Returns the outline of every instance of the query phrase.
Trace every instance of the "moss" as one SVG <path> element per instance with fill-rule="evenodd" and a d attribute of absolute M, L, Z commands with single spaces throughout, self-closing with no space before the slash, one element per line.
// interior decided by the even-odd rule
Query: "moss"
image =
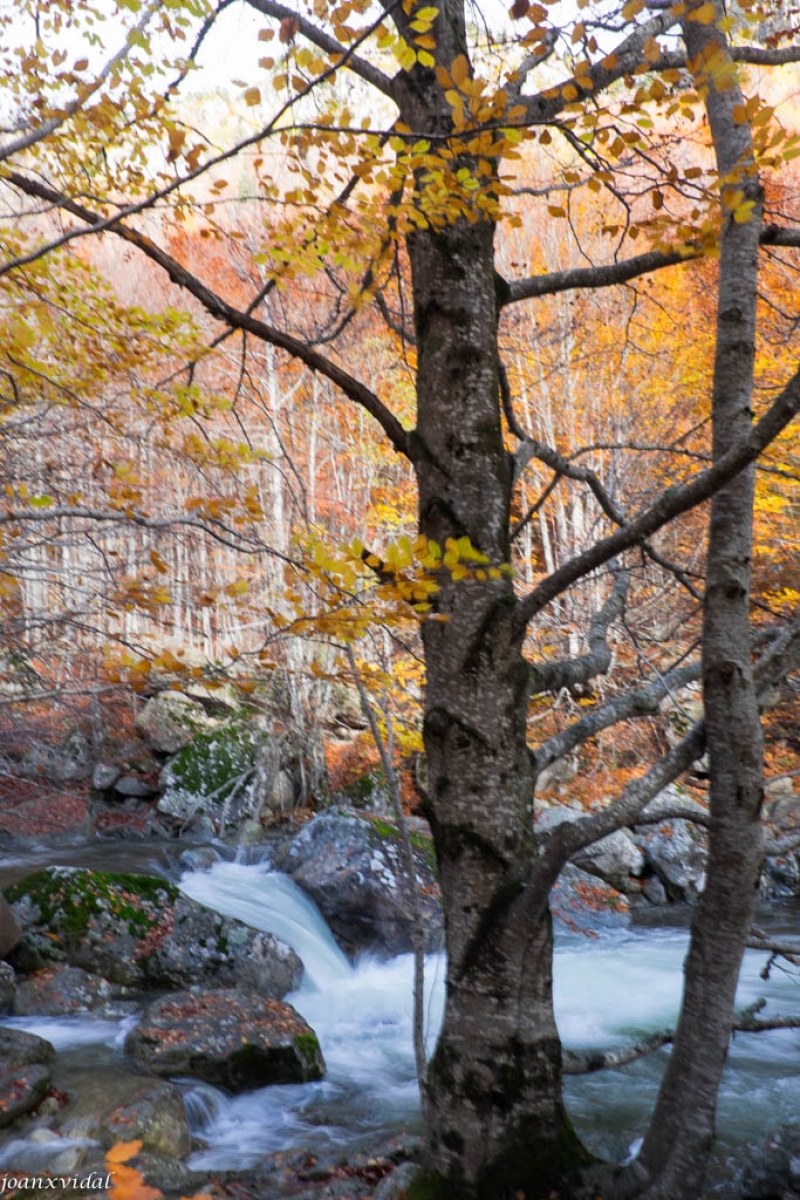
<path fill-rule="evenodd" d="M 140 938 L 156 925 L 161 918 L 164 902 L 173 903 L 181 893 L 177 888 L 160 878 L 126 873 L 111 873 L 65 868 L 37 871 L 5 889 L 6 899 L 13 903 L 27 896 L 40 912 L 39 925 L 47 926 L 54 923 L 66 934 L 80 934 L 87 929 L 93 915 L 105 911 L 123 920 L 132 934 Z M 154 906 L 155 912 L 148 912 L 143 903 Z"/>
<path fill-rule="evenodd" d="M 320 1079 L 324 1076 L 320 1066 L 322 1060 L 320 1046 L 316 1035 L 312 1031 L 296 1034 L 293 1040 L 295 1047 L 310 1071 L 306 1078 L 311 1079 Z"/>
<path fill-rule="evenodd" d="M 437 875 L 437 864 L 435 848 L 431 837 L 419 831 L 409 833 L 409 840 L 413 849 L 418 852 L 433 875 Z M 396 824 L 378 817 L 370 816 L 368 820 L 374 831 L 380 839 L 400 839 L 400 832 Z"/>
<path fill-rule="evenodd" d="M 221 804 L 238 790 L 243 776 L 248 775 L 255 763 L 257 740 L 253 730 L 239 721 L 209 732 L 199 734 L 172 759 L 168 767 L 169 786 L 191 795 L 214 798 L 215 803 Z"/>

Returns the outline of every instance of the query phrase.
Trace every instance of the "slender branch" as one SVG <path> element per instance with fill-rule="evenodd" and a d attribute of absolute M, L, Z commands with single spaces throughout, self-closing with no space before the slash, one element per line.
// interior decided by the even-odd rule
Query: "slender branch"
<path fill-rule="evenodd" d="M 673 1042 L 676 1030 L 670 1028 L 658 1031 L 618 1049 L 606 1051 L 590 1051 L 581 1053 L 567 1050 L 563 1051 L 562 1070 L 566 1075 L 580 1075 L 623 1066 L 642 1058 Z M 735 1016 L 731 1027 L 733 1032 L 762 1032 L 774 1030 L 800 1028 L 800 1016 L 778 1016 L 762 1019 L 756 1018 L 756 1013 L 762 1010 L 766 1003 L 765 998 L 761 998 Z"/>
<path fill-rule="evenodd" d="M 299 34 L 327 54 L 337 56 L 346 56 L 346 67 L 369 84 L 391 99 L 396 100 L 394 80 L 371 63 L 357 55 L 349 54 L 339 41 L 319 28 L 311 21 L 302 15 L 298 8 L 287 6 L 274 0 L 247 0 L 248 5 L 265 16 L 280 20 L 289 20 L 296 27 Z"/>
<path fill-rule="evenodd" d="M 194 296 L 215 320 L 251 334 L 258 339 L 284 350 L 312 370 L 331 380 L 348 398 L 363 407 L 379 423 L 397 452 L 411 458 L 409 437 L 397 419 L 373 392 L 330 360 L 296 337 L 277 329 L 254 317 L 250 312 L 237 309 L 204 284 L 180 263 L 143 234 L 117 221 L 109 225 L 88 209 L 44 184 L 13 172 L 7 177 L 14 185 L 27 194 L 57 205 L 91 226 L 101 224 L 116 236 L 133 245 L 166 273 L 171 281 Z"/>
<path fill-rule="evenodd" d="M 0 163 L 15 155 L 19 154 L 53 134 L 83 108 L 89 100 L 112 74 L 127 58 L 134 44 L 129 33 L 124 46 L 105 64 L 92 84 L 80 87 L 76 97 L 59 110 L 58 114 L 33 127 L 26 133 L 0 147 Z M 131 32 L 141 34 L 160 7 L 157 0 L 149 5 Z"/>
<path fill-rule="evenodd" d="M 629 572 L 616 569 L 614 589 L 603 606 L 592 618 L 588 636 L 589 650 L 587 654 L 570 659 L 529 665 L 533 695 L 586 683 L 597 676 L 606 674 L 611 664 L 611 652 L 608 642 L 608 631 L 612 623 L 623 612 L 630 582 Z"/>
<path fill-rule="evenodd" d="M 695 243 L 687 242 L 670 251 L 649 251 L 618 262 L 599 266 L 573 268 L 512 281 L 504 288 L 501 303 L 505 305 L 525 300 L 572 290 L 595 289 L 621 285 L 641 276 L 672 266 L 693 261 L 704 256 L 704 249 Z M 772 224 L 761 228 L 760 245 L 793 248 L 800 248 L 800 230 Z"/>
<path fill-rule="evenodd" d="M 661 700 L 675 690 L 699 679 L 701 674 L 701 664 L 697 662 L 671 670 L 640 689 L 615 698 L 589 712 L 579 720 L 545 741 L 537 749 L 535 753 L 537 768 L 541 771 L 599 732 L 621 722 L 654 715 L 658 710 Z"/>
<path fill-rule="evenodd" d="M 700 504 L 754 460 L 794 418 L 800 411 L 800 371 L 798 371 L 741 444 L 721 457 L 713 466 L 699 473 L 686 483 L 668 488 L 653 505 L 616 532 L 600 540 L 584 552 L 573 557 L 548 576 L 519 602 L 514 623 L 520 631 L 544 608 L 576 581 L 631 547 L 640 543 L 675 518 Z"/>

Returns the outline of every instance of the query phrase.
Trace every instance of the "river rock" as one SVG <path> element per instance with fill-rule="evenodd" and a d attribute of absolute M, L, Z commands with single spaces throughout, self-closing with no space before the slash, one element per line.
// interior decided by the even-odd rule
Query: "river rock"
<path fill-rule="evenodd" d="M 174 754 L 187 745 L 197 734 L 219 724 L 208 716 L 202 703 L 178 691 L 166 690 L 149 699 L 135 720 L 136 728 L 155 752 L 163 754 Z"/>
<path fill-rule="evenodd" d="M 741 1187 L 742 1200 L 791 1200 L 800 1195 L 800 1124 L 786 1124 L 768 1136 L 764 1142 L 753 1155 L 743 1172 Z"/>
<path fill-rule="evenodd" d="M 582 870 L 601 879 L 617 891 L 640 893 L 638 878 L 643 872 L 645 865 L 645 857 L 627 830 L 617 830 L 576 854 L 572 861 Z M 545 833 L 565 822 L 574 823 L 587 815 L 584 811 L 571 809 L 565 806 L 555 806 L 541 811 L 537 816 L 537 831 Z"/>
<path fill-rule="evenodd" d="M 79 782 L 90 778 L 92 771 L 92 755 L 89 743 L 85 736 L 78 731 L 73 731 L 60 746 L 50 746 L 43 744 L 31 744 L 23 756 L 18 768 L 20 774 L 25 777 L 34 779 L 41 778 L 59 784 Z"/>
<path fill-rule="evenodd" d="M 668 820 L 654 830 L 646 832 L 641 839 L 642 847 L 649 867 L 661 881 L 670 901 L 694 903 L 705 888 L 707 851 L 692 835 L 690 823 L 682 819 Z"/>
<path fill-rule="evenodd" d="M 46 1064 L 52 1062 L 55 1057 L 55 1049 L 51 1043 L 36 1035 L 20 1030 L 0 1026 L 0 1064 L 6 1069 L 33 1064 Z"/>
<path fill-rule="evenodd" d="M 139 1066 L 159 1075 L 190 1076 L 235 1092 L 272 1084 L 295 1083 L 321 1079 L 326 1069 L 315 1033 L 290 1005 L 249 992 L 235 990 L 197 991 L 168 994 L 147 1008 L 140 1026 L 129 1033 L 124 1047 Z"/>
<path fill-rule="evenodd" d="M 20 939 L 22 933 L 22 929 L 20 924 L 5 898 L 0 894 L 0 958 L 4 958 Z"/>
<path fill-rule="evenodd" d="M 765 857 L 762 879 L 762 895 L 772 898 L 784 898 L 796 895 L 800 890 L 800 865 L 795 854 L 769 856 Z"/>
<path fill-rule="evenodd" d="M 88 1011 L 104 1005 L 113 997 L 114 989 L 108 980 L 91 974 L 80 968 L 67 966 L 47 968 L 37 971 L 17 983 L 12 1009 L 14 1016 L 38 1016 L 61 1015 Z"/>
<path fill-rule="evenodd" d="M 627 897 L 597 877 L 588 873 L 572 863 L 566 863 L 550 893 L 550 906 L 554 917 L 573 931 L 584 933 L 627 924 L 629 917 L 629 903 Z"/>
<path fill-rule="evenodd" d="M 259 765 L 260 744 L 269 737 L 243 722 L 233 722 L 194 737 L 163 769 L 159 780 L 163 793 L 157 805 L 159 812 L 184 822 L 199 816 L 209 817 L 220 832 L 238 829 L 246 820 L 257 817 L 263 803 L 263 787 Z"/>
<path fill-rule="evenodd" d="M 16 974 L 11 964 L 4 962 L 0 962 L 0 1014 L 9 1008 L 13 1001 L 16 989 Z"/>
<path fill-rule="evenodd" d="M 12 1067 L 0 1072 L 0 1127 L 7 1126 L 36 1106 L 48 1088 L 51 1078 L 51 1068 L 43 1063 L 33 1063 L 28 1065 Z"/>
<path fill-rule="evenodd" d="M 26 973 L 59 963 L 79 967 L 131 988 L 182 988 L 198 982 L 215 987 L 230 987 L 242 983 L 278 999 L 299 984 L 303 966 L 294 951 L 278 939 L 212 911 L 183 895 L 175 886 L 158 877 L 108 873 L 53 866 L 26 877 L 5 891 L 25 931 L 13 953 L 12 963 Z"/>
<path fill-rule="evenodd" d="M 134 1074 L 129 1070 L 116 1067 L 95 1067 L 91 1069 L 72 1069 L 58 1076 L 56 1082 L 70 1097 L 70 1102 L 59 1111 L 55 1124 L 60 1134 L 69 1139 L 94 1139 L 107 1149 L 119 1142 L 141 1140 L 143 1150 L 175 1158 L 185 1157 L 191 1149 L 191 1140 L 181 1090 L 167 1081 Z"/>
<path fill-rule="evenodd" d="M 334 811 L 321 814 L 305 825 L 292 841 L 275 852 L 275 865 L 292 876 L 293 880 L 313 898 L 342 948 L 351 955 L 364 948 L 390 955 L 411 951 L 413 923 L 411 893 L 403 866 L 398 827 L 387 820 L 375 820 L 352 812 Z M 438 883 L 433 870 L 433 850 L 430 836 L 418 829 L 411 834 L 426 953 L 436 951 L 443 945 L 443 924 Z"/>

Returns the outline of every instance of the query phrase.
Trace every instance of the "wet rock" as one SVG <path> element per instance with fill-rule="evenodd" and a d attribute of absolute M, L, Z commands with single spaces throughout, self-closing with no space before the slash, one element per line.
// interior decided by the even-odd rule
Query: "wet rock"
<path fill-rule="evenodd" d="M 0 1127 L 5 1127 L 35 1107 L 42 1098 L 50 1083 L 51 1077 L 51 1068 L 43 1063 L 33 1063 L 9 1068 L 0 1072 Z"/>
<path fill-rule="evenodd" d="M 308 823 L 289 843 L 275 850 L 275 867 L 285 871 L 314 899 L 340 945 L 349 955 L 366 948 L 392 956 L 412 949 L 413 922 L 410 889 L 404 869 L 397 827 L 390 821 L 373 819 L 350 812 L 325 812 Z M 438 951 L 443 943 L 443 924 L 438 885 L 433 868 L 433 849 L 429 834 L 420 829 L 411 833 L 426 952 Z"/>
<path fill-rule="evenodd" d="M 199 733 L 218 724 L 209 717 L 201 703 L 178 691 L 166 690 L 149 699 L 135 720 L 136 728 L 155 752 L 165 754 L 173 754 L 181 750 Z"/>
<path fill-rule="evenodd" d="M 279 998 L 298 985 L 303 967 L 295 952 L 278 939 L 212 911 L 183 895 L 175 886 L 158 877 L 88 871 L 69 868 L 47 868 L 11 885 L 5 892 L 25 930 L 13 953 L 12 964 L 27 973 L 60 963 L 78 967 L 116 983 L 134 988 L 182 988 L 199 981 L 209 986 L 230 987 L 239 984 L 255 987 L 265 995 Z"/>
<path fill-rule="evenodd" d="M 24 777 L 35 779 L 46 779 L 57 784 L 80 782 L 89 778 L 92 772 L 92 759 L 91 748 L 87 739 L 80 732 L 75 731 L 59 746 L 50 746 L 42 744 L 29 746 L 18 767 L 19 773 Z"/>
<path fill-rule="evenodd" d="M 158 811 L 185 823 L 195 817 L 208 816 L 220 831 L 239 828 L 246 820 L 258 815 L 264 798 L 259 794 L 257 758 L 262 737 L 257 730 L 240 722 L 233 722 L 207 733 L 196 736 L 167 764 L 161 774 L 160 783 L 163 793 L 158 803 Z"/>
<path fill-rule="evenodd" d="M 661 881 L 669 899 L 674 902 L 694 903 L 705 888 L 707 852 L 704 846 L 692 836 L 690 823 L 682 819 L 666 821 L 656 829 L 645 833 L 641 840 L 643 849 L 648 865 Z"/>
<path fill-rule="evenodd" d="M 599 878 L 618 891 L 639 893 L 640 885 L 636 881 L 645 868 L 645 857 L 627 830 L 617 830 L 574 856 L 573 863 L 586 872 Z M 565 822 L 573 823 L 586 816 L 585 812 L 558 805 L 542 811 L 538 815 L 537 828 L 540 833 L 545 833 Z"/>
<path fill-rule="evenodd" d="M 56 1124 L 61 1136 L 72 1139 L 92 1139 L 107 1149 L 119 1142 L 141 1140 L 144 1151 L 179 1159 L 186 1156 L 192 1147 L 181 1091 L 176 1085 L 163 1080 L 135 1074 L 117 1067 L 100 1067 L 90 1070 L 72 1070 L 56 1080 L 69 1091 L 70 1103 L 60 1110 Z"/>
<path fill-rule="evenodd" d="M 0 894 L 0 958 L 5 957 L 21 938 L 22 929 L 20 924 L 5 898 Z"/>
<path fill-rule="evenodd" d="M 36 1035 L 10 1028 L 0 1027 L 0 1063 L 7 1069 L 34 1064 L 46 1064 L 52 1062 L 55 1057 L 55 1050 L 51 1043 Z"/>
<path fill-rule="evenodd" d="M 762 880 L 762 894 L 770 898 L 782 898 L 794 896 L 800 891 L 800 865 L 794 854 L 765 857 Z"/>
<path fill-rule="evenodd" d="M 106 791 L 112 787 L 119 777 L 121 773 L 118 767 L 113 764 L 100 762 L 96 764 L 92 772 L 91 783 L 92 788 L 96 791 L 102 792 Z"/>
<path fill-rule="evenodd" d="M 114 784 L 114 793 L 125 798 L 139 799 L 150 798 L 157 794 L 159 789 L 140 777 L 131 775 L 123 775 Z"/>
<path fill-rule="evenodd" d="M 666 905 L 669 899 L 663 884 L 657 875 L 652 875 L 644 880 L 642 886 L 642 893 L 647 900 L 652 904 L 658 906 Z"/>
<path fill-rule="evenodd" d="M 6 962 L 0 962 L 0 1012 L 6 1011 L 12 1003 L 15 994 L 16 986 L 16 975 L 12 966 Z"/>
<path fill-rule="evenodd" d="M 419 1171 L 419 1166 L 411 1162 L 404 1162 L 397 1167 L 379 1183 L 373 1194 L 373 1200 L 404 1200 L 414 1178 Z"/>
<path fill-rule="evenodd" d="M 109 981 L 77 967 L 51 967 L 36 972 L 17 983 L 12 1010 L 15 1016 L 62 1015 L 92 1010 L 104 1005 L 113 997 L 115 991 Z"/>
<path fill-rule="evenodd" d="M 744 1169 L 741 1186 L 742 1200 L 791 1200 L 800 1195 L 800 1124 L 786 1124 L 768 1136 L 762 1144 L 753 1154 L 751 1160 Z"/>
<path fill-rule="evenodd" d="M 629 917 L 629 904 L 626 897 L 601 880 L 571 863 L 567 863 L 550 893 L 550 906 L 554 917 L 575 932 L 585 932 L 627 924 Z"/>
<path fill-rule="evenodd" d="M 124 1046 L 137 1065 L 160 1075 L 190 1076 L 235 1092 L 276 1083 L 304 1082 L 322 1078 L 325 1068 L 316 1035 L 290 1005 L 273 1000 L 265 1000 L 255 993 L 235 990 L 172 993 L 147 1007 L 141 1025 L 130 1032 Z"/>

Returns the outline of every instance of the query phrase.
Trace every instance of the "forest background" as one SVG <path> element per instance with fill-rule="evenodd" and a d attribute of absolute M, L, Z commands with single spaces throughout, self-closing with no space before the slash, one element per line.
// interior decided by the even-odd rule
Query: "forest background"
<path fill-rule="evenodd" d="M 561 862 L 578 847 L 559 835 L 532 869 L 532 807 L 544 770 L 568 759 L 581 768 L 569 794 L 586 804 L 621 797 L 575 836 L 593 838 L 629 818 L 709 747 L 719 864 L 742 896 L 725 959 L 722 928 L 714 948 L 734 979 L 749 914 L 762 797 L 759 707 L 782 701 L 769 718 L 768 772 L 791 777 L 797 768 L 796 704 L 790 673 L 797 665 L 796 246 L 797 58 L 792 11 L 711 3 L 613 5 L 566 11 L 517 0 L 507 21 L 456 5 L 361 3 L 292 10 L 274 0 L 250 0 L 264 18 L 257 75 L 233 81 L 228 96 L 184 93 L 195 50 L 212 42 L 218 9 L 175 1 L 110 9 L 35 3 L 5 13 L 2 378 L 4 489 L 1 511 L 6 712 L 89 719 L 102 737 L 102 699 L 167 678 L 209 684 L 232 678 L 245 697 L 283 688 L 286 714 L 308 746 L 305 800 L 321 800 L 325 779 L 325 707 L 352 664 L 342 647 L 357 643 L 361 671 L 407 755 L 425 746 L 429 780 L 417 781 L 432 821 L 447 911 L 451 970 L 445 1032 L 429 1078 L 434 1176 L 451 1196 L 492 1195 L 529 1176 L 519 1159 L 533 1117 L 549 1146 L 536 1168 L 558 1177 L 581 1157 L 564 1133 L 558 1095 L 559 1052 L 544 987 L 553 943 L 540 902 Z M 646 1147 L 650 1193 L 687 1199 L 699 1176 L 714 1107 L 712 1086 L 683 1127 Z M 498 1023 L 481 1069 L 505 1078 L 484 1111 L 470 1091 L 474 1063 L 460 1062 L 471 1025 L 485 1028 L 483 947 L 491 942 L 505 974 L 494 1000 L 522 997 Z M 6 756 L 10 774 L 30 733 L 29 715 L 6 723 Z M 534 930 L 536 977 L 516 962 L 522 917 Z M 719 1036 L 710 1079 L 727 1044 L 725 1003 L 710 1018 Z M 704 678 L 706 725 L 696 694 L 679 690 Z M 671 697 L 676 746 L 658 704 Z"/>

